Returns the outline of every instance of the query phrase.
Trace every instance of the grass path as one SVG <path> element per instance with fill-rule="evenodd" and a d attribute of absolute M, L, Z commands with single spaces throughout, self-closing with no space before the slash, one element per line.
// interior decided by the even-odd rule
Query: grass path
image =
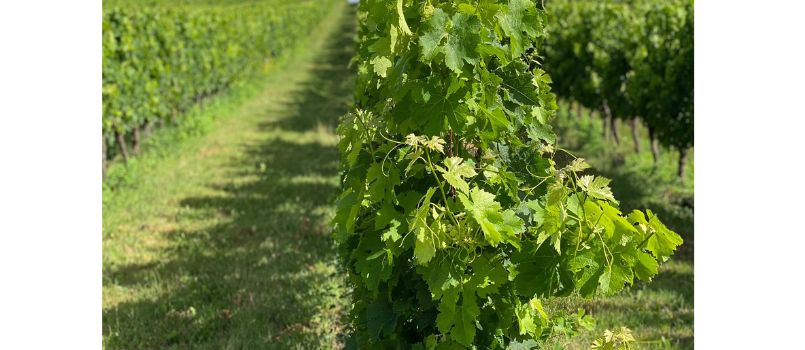
<path fill-rule="evenodd" d="M 312 36 L 308 49 L 296 54 L 266 80 L 263 91 L 228 115 L 218 115 L 210 132 L 174 153 L 141 170 L 141 184 L 105 194 L 103 220 L 103 347 L 110 349 L 307 349 L 336 347 L 343 304 L 343 289 L 335 269 L 335 251 L 328 228 L 332 200 L 338 185 L 338 156 L 335 131 L 338 116 L 344 113 L 351 98 L 353 73 L 347 67 L 354 48 L 354 10 L 339 2 L 337 9 Z"/>

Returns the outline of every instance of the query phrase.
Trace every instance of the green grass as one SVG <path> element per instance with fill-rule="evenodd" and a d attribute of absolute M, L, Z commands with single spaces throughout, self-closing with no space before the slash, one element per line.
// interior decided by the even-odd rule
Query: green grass
<path fill-rule="evenodd" d="M 343 280 L 336 270 L 336 256 L 328 223 L 338 182 L 338 155 L 334 130 L 339 116 L 348 109 L 354 73 L 346 68 L 354 48 L 354 9 L 340 2 L 333 16 L 327 19 L 306 44 L 267 77 L 235 98 L 224 98 L 197 115 L 202 131 L 178 138 L 166 131 L 153 137 L 144 154 L 128 165 L 114 164 L 104 187 L 103 238 L 103 345 L 109 349 L 305 349 L 338 347 L 345 302 Z"/>
<path fill-rule="evenodd" d="M 693 349 L 693 272 L 694 268 L 693 255 L 694 238 L 693 223 L 693 154 L 689 155 L 685 182 L 681 181 L 677 175 L 678 153 L 667 149 L 661 149 L 659 161 L 655 164 L 650 152 L 647 131 L 641 127 L 639 131 L 642 150 L 640 154 L 635 153 L 631 129 L 620 123 L 621 145 L 602 138 L 602 119 L 595 113 L 591 119 L 587 117 L 589 111 L 585 111 L 580 118 L 569 115 L 565 104 L 561 104 L 560 114 L 555 123 L 559 137 L 559 145 L 588 160 L 594 168 L 595 172 L 612 179 L 611 185 L 616 198 L 620 200 L 623 211 L 648 208 L 657 213 L 666 225 L 681 235 L 685 241 L 670 262 L 661 266 L 658 276 L 650 283 L 639 283 L 616 296 L 589 301 L 576 298 L 566 298 L 555 301 L 552 306 L 569 310 L 583 308 L 594 316 L 597 322 L 597 329 L 575 338 L 568 344 L 570 349 L 586 349 L 594 338 L 601 335 L 605 329 L 615 329 L 623 325 L 632 329 L 642 349 Z"/>

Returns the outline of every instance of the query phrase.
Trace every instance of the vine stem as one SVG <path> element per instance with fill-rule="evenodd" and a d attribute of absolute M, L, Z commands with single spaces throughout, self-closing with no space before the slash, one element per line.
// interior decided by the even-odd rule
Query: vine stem
<path fill-rule="evenodd" d="M 363 119 L 359 113 L 356 113 L 356 119 L 360 121 L 360 122 L 363 127 L 366 137 L 369 141 L 368 144 L 374 158 L 375 151 L 373 146 L 372 143 L 374 139 L 369 133 L 369 130 L 366 123 L 363 120 Z"/>
<path fill-rule="evenodd" d="M 451 127 L 450 131 L 449 136 L 449 145 L 448 152 L 449 157 L 453 157 L 454 155 L 453 151 L 454 145 L 453 131 Z M 451 187 L 451 195 L 454 199 L 456 196 L 456 189 L 453 187 Z"/>
<path fill-rule="evenodd" d="M 436 180 L 441 194 L 445 202 L 445 206 L 450 217 L 457 227 L 461 228 L 461 226 L 449 208 L 447 208 L 448 204 L 448 200 L 445 192 L 443 184 L 439 178 L 433 165 L 429 153 L 428 149 L 426 147 L 425 152 L 427 159 L 429 168 L 430 168 L 433 175 Z"/>

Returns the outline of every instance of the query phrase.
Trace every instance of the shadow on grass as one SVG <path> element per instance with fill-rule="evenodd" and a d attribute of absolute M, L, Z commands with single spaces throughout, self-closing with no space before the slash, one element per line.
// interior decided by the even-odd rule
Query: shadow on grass
<path fill-rule="evenodd" d="M 335 321 L 341 313 L 341 290 L 333 263 L 336 254 L 327 223 L 338 183 L 338 154 L 334 132 L 339 116 L 346 112 L 352 89 L 353 72 L 345 68 L 354 50 L 354 8 L 350 8 L 339 28 L 332 32 L 321 55 L 315 58 L 311 78 L 294 87 L 293 97 L 279 110 L 266 110 L 265 115 L 280 114 L 284 116 L 277 122 L 261 124 L 259 132 L 267 138 L 266 143 L 245 149 L 246 156 L 233 159 L 229 169 L 236 179 L 239 175 L 247 180 L 237 182 L 222 180 L 226 184 L 213 186 L 217 195 L 186 198 L 179 203 L 190 211 L 221 218 L 212 225 L 174 230 L 167 235 L 174 243 L 170 253 L 172 260 L 157 263 L 124 265 L 105 272 L 105 280 L 113 280 L 119 286 L 145 286 L 158 290 L 154 295 L 131 302 L 124 302 L 103 312 L 105 347 L 112 349 L 208 349 L 258 349 L 318 348 L 335 346 L 340 324 Z M 255 164 L 266 164 L 262 172 Z M 291 65 L 288 69 L 307 69 Z"/>

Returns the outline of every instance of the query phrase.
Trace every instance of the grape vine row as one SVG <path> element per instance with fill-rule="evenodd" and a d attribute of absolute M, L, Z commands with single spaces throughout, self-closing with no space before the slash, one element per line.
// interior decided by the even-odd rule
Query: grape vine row
<path fill-rule="evenodd" d="M 694 109 L 693 104 L 693 0 L 658 1 L 654 0 L 610 1 L 579 1 L 557 0 L 550 3 L 549 37 L 545 53 L 545 68 L 556 80 L 554 88 L 560 96 L 573 100 L 592 110 L 597 110 L 608 119 L 641 120 L 648 127 L 651 138 L 668 147 L 676 148 L 680 153 L 679 175 L 684 176 L 684 165 L 688 150 L 693 144 Z"/>
<path fill-rule="evenodd" d="M 372 349 L 448 349 L 461 348 L 500 349 L 533 348 L 558 335 L 572 335 L 591 321 L 585 314 L 550 313 L 542 304 L 545 299 L 576 294 L 586 297 L 614 294 L 636 280 L 649 281 L 683 241 L 648 210 L 622 214 L 605 178 L 584 173 L 591 166 L 558 146 L 550 123 L 557 109 L 550 78 L 540 65 L 548 19 L 540 1 L 528 0 L 436 1 L 404 0 L 364 0 L 359 9 L 358 77 L 353 111 L 344 117 L 338 129 L 343 177 L 334 223 L 334 235 L 354 293 L 347 348 Z"/>

